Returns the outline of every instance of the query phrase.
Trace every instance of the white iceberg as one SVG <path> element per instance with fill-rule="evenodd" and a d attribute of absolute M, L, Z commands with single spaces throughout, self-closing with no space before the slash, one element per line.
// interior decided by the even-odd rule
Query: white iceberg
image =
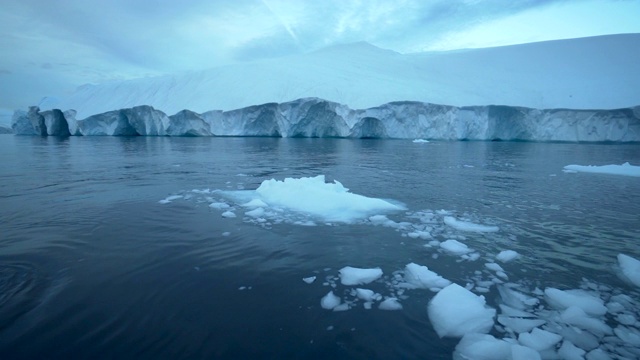
<path fill-rule="evenodd" d="M 622 175 L 629 176 L 640 177 L 640 166 L 635 166 L 626 162 L 621 165 L 611 165 L 595 166 L 589 165 L 585 166 L 579 165 L 568 165 L 563 168 L 567 172 L 577 172 L 598 173 L 603 174 Z"/>
<path fill-rule="evenodd" d="M 375 213 L 403 210 L 402 206 L 377 198 L 371 198 L 352 193 L 337 180 L 332 183 L 326 183 L 324 174 L 315 177 L 287 178 L 281 181 L 273 179 L 263 181 L 255 192 L 263 203 L 271 207 L 278 207 L 322 218 L 327 221 L 343 222 L 347 223 L 360 219 L 364 219 Z M 253 200 L 255 205 L 257 201 Z"/>

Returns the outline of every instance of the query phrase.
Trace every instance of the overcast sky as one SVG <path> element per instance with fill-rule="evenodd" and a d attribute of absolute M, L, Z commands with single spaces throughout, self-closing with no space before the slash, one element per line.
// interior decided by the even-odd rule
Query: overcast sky
<path fill-rule="evenodd" d="M 231 63 L 312 51 L 330 45 L 362 41 L 403 53 L 424 51 L 497 46 L 548 40 L 621 33 L 640 33 L 640 0 L 312 0 L 41 0 L 2 0 L 0 13 L 0 108 L 14 109 L 37 103 L 43 96 L 61 96 L 82 84 L 202 69 Z"/>

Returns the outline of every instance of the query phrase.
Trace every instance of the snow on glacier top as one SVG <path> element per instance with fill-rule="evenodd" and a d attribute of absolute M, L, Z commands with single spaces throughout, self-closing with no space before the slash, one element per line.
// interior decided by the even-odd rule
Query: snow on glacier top
<path fill-rule="evenodd" d="M 62 99 L 44 98 L 40 105 L 43 110 L 54 108 L 78 110 L 77 119 L 103 112 L 140 105 L 150 105 L 168 114 L 173 114 L 185 108 L 199 113 L 215 109 L 225 111 L 268 102 L 284 102 L 306 97 L 317 97 L 347 105 L 353 108 L 367 108 L 394 101 L 419 101 L 458 106 L 495 104 L 539 108 L 610 109 L 640 105 L 640 94 L 636 90 L 640 75 L 640 34 L 622 34 L 567 40 L 560 40 L 501 47 L 445 52 L 429 52 L 413 54 L 401 54 L 363 43 L 334 46 L 306 54 L 241 63 L 202 71 L 81 86 L 70 96 Z"/>

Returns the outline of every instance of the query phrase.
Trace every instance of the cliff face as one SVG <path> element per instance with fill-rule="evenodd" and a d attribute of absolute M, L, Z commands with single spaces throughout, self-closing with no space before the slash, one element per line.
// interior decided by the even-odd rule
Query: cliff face
<path fill-rule="evenodd" d="M 283 103 L 268 103 L 225 112 L 213 110 L 200 114 L 185 109 L 171 117 L 149 105 L 111 111 L 77 120 L 73 110 L 63 112 L 56 109 L 41 112 L 37 107 L 31 107 L 28 112 L 16 111 L 13 117 L 12 129 L 16 135 L 86 136 L 95 135 L 122 136 L 253 136 L 288 137 L 388 138 L 405 139 L 421 138 L 437 140 L 498 140 L 596 142 L 601 141 L 624 142 L 640 142 L 640 106 L 613 110 L 536 109 L 521 107 L 491 105 L 487 106 L 457 107 L 418 102 L 394 102 L 367 109 L 354 110 L 344 105 L 316 98 L 307 98 Z"/>

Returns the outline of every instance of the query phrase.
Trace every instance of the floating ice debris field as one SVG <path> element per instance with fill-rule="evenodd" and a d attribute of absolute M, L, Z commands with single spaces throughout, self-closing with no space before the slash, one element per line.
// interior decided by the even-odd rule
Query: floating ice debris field
<path fill-rule="evenodd" d="M 444 219 L 444 223 L 454 228 L 462 231 L 477 232 L 495 232 L 499 231 L 499 227 L 495 226 L 490 226 L 478 224 L 473 223 L 459 220 L 454 217 L 450 216 L 446 216 Z"/>
<path fill-rule="evenodd" d="M 578 285 L 571 287 L 543 283 L 529 279 L 526 264 L 532 261 L 507 224 L 477 215 L 448 210 L 408 210 L 390 200 L 369 198 L 351 193 L 338 182 L 325 183 L 323 176 L 308 178 L 263 181 L 256 190 L 229 191 L 223 190 L 191 190 L 167 197 L 161 203 L 190 200 L 209 205 L 206 209 L 229 219 L 223 221 L 249 223 L 269 229 L 279 224 L 327 226 L 369 226 L 384 227 L 398 234 L 397 238 L 389 237 L 389 244 L 403 246 L 414 241 L 424 253 L 416 254 L 416 262 L 408 261 L 405 266 L 372 263 L 366 257 L 336 270 L 325 268 L 323 277 L 306 273 L 299 276 L 312 291 L 318 290 L 315 306 L 326 312 L 365 311 L 369 313 L 392 310 L 402 313 L 415 307 L 414 297 L 422 302 L 423 312 L 438 336 L 460 338 L 453 354 L 454 359 L 489 359 L 493 360 L 550 359 L 640 359 L 640 293 L 635 286 L 640 286 L 640 261 L 626 254 L 612 258 L 610 265 L 627 284 L 621 281 L 617 287 L 585 279 Z M 449 269 L 446 278 L 437 273 L 442 269 Z M 358 264 L 364 268 L 348 266 Z"/>
<path fill-rule="evenodd" d="M 640 166 L 635 166 L 630 164 L 627 162 L 620 165 L 609 165 L 597 166 L 589 165 L 585 166 L 579 165 L 568 165 L 564 167 L 564 171 L 571 173 L 579 172 L 596 173 L 640 177 Z"/>

